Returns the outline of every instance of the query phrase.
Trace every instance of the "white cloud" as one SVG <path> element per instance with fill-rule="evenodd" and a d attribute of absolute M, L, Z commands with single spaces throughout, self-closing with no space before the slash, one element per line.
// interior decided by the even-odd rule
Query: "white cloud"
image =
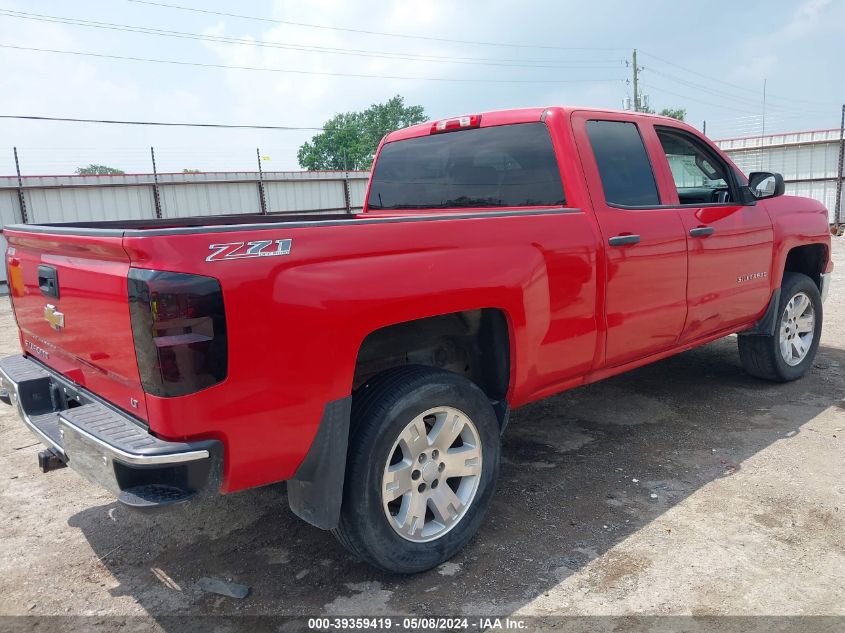
<path fill-rule="evenodd" d="M 784 27 L 780 30 L 779 35 L 791 39 L 796 39 L 811 35 L 820 24 L 822 19 L 823 13 L 831 4 L 831 0 L 807 0 L 793 13 L 790 19 Z"/>
<path fill-rule="evenodd" d="M 734 65 L 728 76 L 728 80 L 756 89 L 762 89 L 763 78 L 776 79 L 783 71 L 783 58 L 795 57 L 798 43 L 812 45 L 813 39 L 821 36 L 820 32 L 828 27 L 823 15 L 831 5 L 831 0 L 806 0 L 777 28 L 769 32 L 765 32 L 747 37 L 744 47 L 748 54 L 739 58 L 741 61 Z"/>

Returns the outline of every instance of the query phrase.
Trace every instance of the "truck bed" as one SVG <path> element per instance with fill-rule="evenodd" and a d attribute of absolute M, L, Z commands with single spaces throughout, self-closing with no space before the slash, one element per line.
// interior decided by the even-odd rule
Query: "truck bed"
<path fill-rule="evenodd" d="M 118 238 L 244 231 L 279 228 L 290 229 L 322 226 L 326 227 L 355 224 L 365 224 L 454 219 L 459 220 L 569 213 L 581 213 L 581 209 L 559 206 L 543 206 L 518 209 L 510 208 L 491 209 L 475 208 L 441 210 L 435 209 L 381 212 L 325 214 L 321 213 L 264 215 L 258 214 L 245 214 L 142 220 L 126 220 L 33 224 L 15 224 L 6 226 L 3 231 L 74 236 L 107 237 Z"/>
<path fill-rule="evenodd" d="M 337 214 L 307 213 L 305 214 L 279 214 L 273 215 L 251 214 L 240 214 L 157 219 L 98 221 L 34 224 L 15 224 L 6 226 L 5 230 L 70 235 L 82 235 L 115 237 L 222 231 L 238 229 L 261 228 L 270 228 L 274 226 L 291 226 L 345 222 L 355 219 L 360 216 L 343 213 Z"/>

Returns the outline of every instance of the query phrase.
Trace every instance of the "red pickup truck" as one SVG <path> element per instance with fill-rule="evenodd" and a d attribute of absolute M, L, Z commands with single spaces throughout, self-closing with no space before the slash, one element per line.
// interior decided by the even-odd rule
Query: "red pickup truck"
<path fill-rule="evenodd" d="M 741 363 L 753 376 L 782 382 L 802 377 L 814 359 L 822 326 L 822 305 L 832 268 L 827 213 L 815 200 L 784 196 L 783 178 L 774 172 L 743 175 L 715 145 L 683 122 L 658 116 L 581 108 L 550 107 L 483 113 L 418 125 L 387 134 L 378 149 L 364 210 L 356 215 L 235 216 L 6 227 L 8 280 L 23 353 L 0 361 L 3 395 L 45 445 L 38 459 L 44 472 L 67 464 L 115 492 L 121 503 L 143 511 L 286 480 L 289 506 L 300 518 L 334 533 L 350 551 L 382 569 L 400 572 L 425 571 L 454 555 L 477 530 L 490 503 L 499 470 L 500 437 L 513 407 L 622 372 L 737 332 Z"/>

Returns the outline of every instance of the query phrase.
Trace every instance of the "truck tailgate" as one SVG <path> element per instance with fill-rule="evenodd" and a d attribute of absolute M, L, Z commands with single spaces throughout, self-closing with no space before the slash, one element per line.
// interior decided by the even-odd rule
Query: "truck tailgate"
<path fill-rule="evenodd" d="M 25 351 L 31 356 L 65 375 L 69 379 L 134 415 L 147 420 L 144 393 L 140 382 L 128 307 L 127 278 L 130 262 L 121 244 L 122 237 L 40 234 L 7 230 L 5 236 L 9 243 L 7 262 L 11 299 Z"/>

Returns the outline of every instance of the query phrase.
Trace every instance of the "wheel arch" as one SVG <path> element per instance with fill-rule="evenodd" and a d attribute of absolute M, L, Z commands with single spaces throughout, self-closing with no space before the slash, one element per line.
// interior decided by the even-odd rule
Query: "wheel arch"
<path fill-rule="evenodd" d="M 411 364 L 441 368 L 463 375 L 479 386 L 492 401 L 506 400 L 511 389 L 513 357 L 513 340 L 511 320 L 505 310 L 493 307 L 466 310 L 422 317 L 382 326 L 368 333 L 358 347 L 352 385 L 353 392 L 373 377 L 389 369 Z"/>
<path fill-rule="evenodd" d="M 801 273 L 811 278 L 817 286 L 821 289 L 821 275 L 825 270 L 829 257 L 829 249 L 827 245 L 822 243 L 812 243 L 793 247 L 787 251 L 781 273 L 781 281 L 783 273 L 792 272 Z"/>

